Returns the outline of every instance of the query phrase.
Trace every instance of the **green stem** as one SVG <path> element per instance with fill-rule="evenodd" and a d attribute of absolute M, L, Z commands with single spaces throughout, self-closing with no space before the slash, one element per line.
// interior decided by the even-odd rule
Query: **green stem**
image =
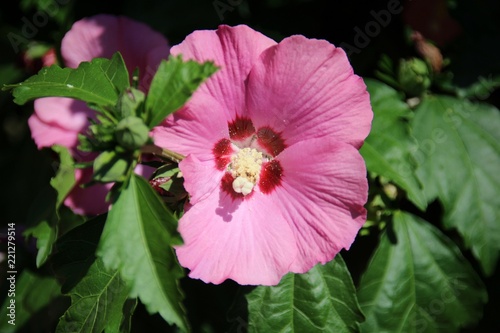
<path fill-rule="evenodd" d="M 153 144 L 149 145 L 146 145 L 141 148 L 141 153 L 149 153 L 154 155 L 162 159 L 172 161 L 178 163 L 183 160 L 185 156 L 167 149 L 162 148 L 157 146 Z"/>

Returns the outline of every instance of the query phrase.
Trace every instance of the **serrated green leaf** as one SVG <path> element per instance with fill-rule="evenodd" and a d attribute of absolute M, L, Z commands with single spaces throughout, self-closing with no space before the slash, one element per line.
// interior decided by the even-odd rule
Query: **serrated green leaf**
<path fill-rule="evenodd" d="M 183 296 L 179 288 L 179 280 L 184 274 L 183 270 L 178 264 L 171 245 L 180 244 L 181 240 L 176 230 L 177 224 L 175 220 L 146 180 L 134 174 L 113 205 L 109 213 L 97 252 L 108 269 L 118 269 L 124 279 L 131 287 L 130 297 L 138 297 L 151 313 L 159 312 L 165 320 L 176 325 L 186 332 L 188 328 L 183 308 L 181 304 Z"/>
<path fill-rule="evenodd" d="M 335 260 L 324 265 L 318 264 L 305 274 L 294 274 L 290 273 L 283 277 L 279 285 L 273 287 L 259 286 L 246 296 L 248 302 L 249 320 L 248 332 L 294 332 L 299 333 L 306 332 L 310 333 L 317 332 L 359 332 L 359 323 L 363 321 L 363 316 L 359 308 L 354 287 L 348 270 L 342 258 L 338 254 Z"/>
<path fill-rule="evenodd" d="M 366 271 L 362 277 L 358 293 L 359 301 L 367 320 L 362 325 L 362 332 L 402 332 L 407 333 L 426 332 L 431 333 L 458 332 L 459 328 L 476 322 L 482 316 L 482 305 L 487 301 L 487 294 L 480 279 L 456 246 L 437 229 L 428 223 L 408 213 L 396 212 L 394 216 L 392 233 L 384 233 Z"/>
<path fill-rule="evenodd" d="M 28 270 L 24 270 L 20 275 L 16 276 L 15 284 L 15 297 L 7 297 L 1 307 L 0 312 L 1 319 L 0 324 L 0 332 L 5 333 L 17 332 L 34 314 L 49 304 L 60 295 L 60 287 L 56 280 L 52 277 L 40 276 L 35 274 Z M 8 323 L 11 319 L 7 314 L 11 311 L 6 308 L 10 305 L 11 299 L 15 299 L 15 326 Z M 9 279 L 5 282 L 9 283 Z"/>
<path fill-rule="evenodd" d="M 61 68 L 56 65 L 46 68 L 41 69 L 38 74 L 31 77 L 21 83 L 10 85 L 5 85 L 3 90 L 9 89 L 13 89 L 14 102 L 21 105 L 30 100 L 43 97 L 66 97 L 78 99 L 86 102 L 104 106 L 113 106 L 117 103 L 119 92 L 129 86 L 128 72 L 121 56 L 119 53 L 115 53 L 111 60 L 102 58 L 98 58 L 94 59 L 90 62 L 82 62 L 77 69 L 67 68 Z"/>
<path fill-rule="evenodd" d="M 119 327 L 123 319 L 122 308 L 128 296 L 128 288 L 124 281 L 122 280 L 118 271 L 108 271 L 98 257 L 90 267 L 86 275 L 68 294 L 71 298 L 72 304 L 61 318 L 56 330 L 57 333 L 76 332 L 85 332 L 100 333 L 106 329 Z"/>
<path fill-rule="evenodd" d="M 57 192 L 56 211 L 61 205 L 74 186 L 76 182 L 75 177 L 75 173 L 74 162 L 72 157 L 69 151 L 66 147 L 56 145 L 51 148 L 59 155 L 59 167 L 56 176 L 51 179 L 50 184 Z"/>
<path fill-rule="evenodd" d="M 206 62 L 202 64 L 192 60 L 184 62 L 180 56 L 176 57 L 171 56 L 168 61 L 163 60 L 160 65 L 152 81 L 146 102 L 146 110 L 151 115 L 147 123 L 151 129 L 162 121 L 170 114 L 177 110 L 186 103 L 196 89 L 209 77 L 219 69 L 211 62 Z"/>
<path fill-rule="evenodd" d="M 378 81 L 367 79 L 365 81 L 369 92 L 374 115 L 371 132 L 360 151 L 366 162 L 368 170 L 389 179 L 406 191 L 409 199 L 420 209 L 425 210 L 427 203 L 425 195 L 420 184 L 415 175 L 415 163 L 412 163 L 412 158 L 409 152 L 412 145 L 409 132 L 409 126 L 407 120 L 411 115 L 411 111 L 406 103 L 402 102 L 397 91 L 386 85 Z"/>
<path fill-rule="evenodd" d="M 123 322 L 129 320 L 129 312 L 124 317 L 123 309 L 128 295 L 129 289 L 116 271 L 109 271 L 105 269 L 101 260 L 95 258 L 95 253 L 106 217 L 102 215 L 75 228 L 64 235 L 56 243 L 56 251 L 51 260 L 53 269 L 58 277 L 64 281 L 62 292 L 71 297 L 71 305 L 61 318 L 56 332 L 101 332 L 105 330 L 112 332 L 119 332 L 119 328 Z"/>
<path fill-rule="evenodd" d="M 417 109 L 415 117 L 412 122 L 413 134 L 420 144 L 413 154 L 418 164 L 416 173 L 422 183 L 428 199 L 439 198 L 444 208 L 444 225 L 448 228 L 456 228 L 463 237 L 466 244 L 480 261 L 485 273 L 490 274 L 494 271 L 500 252 L 500 174 L 497 169 L 500 164 L 500 113 L 498 109 L 487 104 L 471 103 L 467 101 L 445 96 L 429 96 L 423 100 Z"/>

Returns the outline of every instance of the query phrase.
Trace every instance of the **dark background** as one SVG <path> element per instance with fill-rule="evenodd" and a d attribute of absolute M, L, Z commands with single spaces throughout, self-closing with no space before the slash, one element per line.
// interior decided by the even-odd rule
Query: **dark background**
<path fill-rule="evenodd" d="M 101 13 L 124 15 L 145 22 L 164 34 L 172 45 L 179 43 L 192 31 L 200 29 L 216 29 L 219 24 L 246 24 L 278 41 L 291 34 L 301 34 L 307 37 L 326 39 L 336 45 L 357 47 L 358 51 L 349 55 L 356 74 L 372 78 L 382 53 L 396 59 L 417 55 L 408 37 L 409 25 L 434 41 L 451 64 L 446 68 L 454 74 L 453 81 L 460 86 L 466 86 L 476 81 L 479 76 L 492 77 L 500 75 L 500 0 L 431 1 L 423 0 L 401 1 L 402 13 L 390 15 L 390 22 L 375 32 L 361 46 L 357 30 L 365 31 L 370 22 L 375 22 L 374 14 L 387 9 L 390 1 L 266 0 L 251 1 L 233 0 L 212 1 L 208 0 L 173 1 L 150 0 L 140 1 L 99 1 L 95 0 L 79 1 L 60 0 L 59 12 L 42 26 L 30 40 L 48 43 L 58 49 L 61 38 L 76 19 Z M 0 91 L 0 197 L 2 226 L 14 222 L 19 229 L 30 222 L 30 207 L 39 197 L 40 189 L 46 187 L 56 165 L 50 151 L 38 151 L 30 137 L 27 119 L 32 111 L 32 105 L 15 106 L 9 93 Z M 187 296 L 186 302 L 195 332 L 226 332 L 231 326 L 237 329 L 242 322 L 236 318 L 241 315 L 238 295 L 246 290 L 229 281 L 219 286 L 206 285 L 198 281 L 185 279 L 183 286 Z M 3 1 L 0 5 L 0 84 L 18 82 L 37 72 L 40 62 L 23 60 L 23 52 L 15 52 L 8 38 L 9 33 L 21 34 L 26 20 L 32 22 L 37 10 L 32 0 L 14 2 Z M 499 271 L 493 277 L 484 280 L 488 288 L 490 300 L 486 307 L 483 319 L 478 325 L 462 332 L 500 332 L 500 304 Z M 344 255 L 356 283 L 377 241 L 377 235 L 370 235 L 361 242 L 355 243 L 351 251 Z M 133 332 L 168 331 L 167 326 L 159 316 L 150 316 L 140 305 L 134 317 Z M 39 316 L 45 325 L 30 325 L 26 332 L 50 332 L 64 309 L 59 302 Z M 18 265 L 33 267 L 33 247 L 19 243 Z M 433 222 L 440 221 L 440 206 L 434 203 L 424 217 Z M 496 93 L 487 101 L 499 107 L 499 97 Z"/>

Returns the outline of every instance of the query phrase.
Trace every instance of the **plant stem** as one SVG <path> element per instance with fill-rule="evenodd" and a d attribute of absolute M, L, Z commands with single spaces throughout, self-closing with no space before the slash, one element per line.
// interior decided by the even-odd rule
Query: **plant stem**
<path fill-rule="evenodd" d="M 172 161 L 178 163 L 183 160 L 185 156 L 167 149 L 162 148 L 157 146 L 153 144 L 149 145 L 146 145 L 141 148 L 141 153 L 149 153 L 154 155 L 162 159 Z"/>

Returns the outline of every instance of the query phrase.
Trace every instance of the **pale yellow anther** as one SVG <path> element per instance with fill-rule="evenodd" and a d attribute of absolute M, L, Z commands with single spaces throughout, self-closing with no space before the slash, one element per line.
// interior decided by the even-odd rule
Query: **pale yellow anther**
<path fill-rule="evenodd" d="M 229 170 L 235 179 L 232 185 L 235 192 L 245 195 L 250 193 L 257 182 L 259 177 L 263 160 L 263 154 L 255 149 L 253 148 L 243 148 L 236 154 L 231 157 L 231 162 L 229 166 Z"/>

